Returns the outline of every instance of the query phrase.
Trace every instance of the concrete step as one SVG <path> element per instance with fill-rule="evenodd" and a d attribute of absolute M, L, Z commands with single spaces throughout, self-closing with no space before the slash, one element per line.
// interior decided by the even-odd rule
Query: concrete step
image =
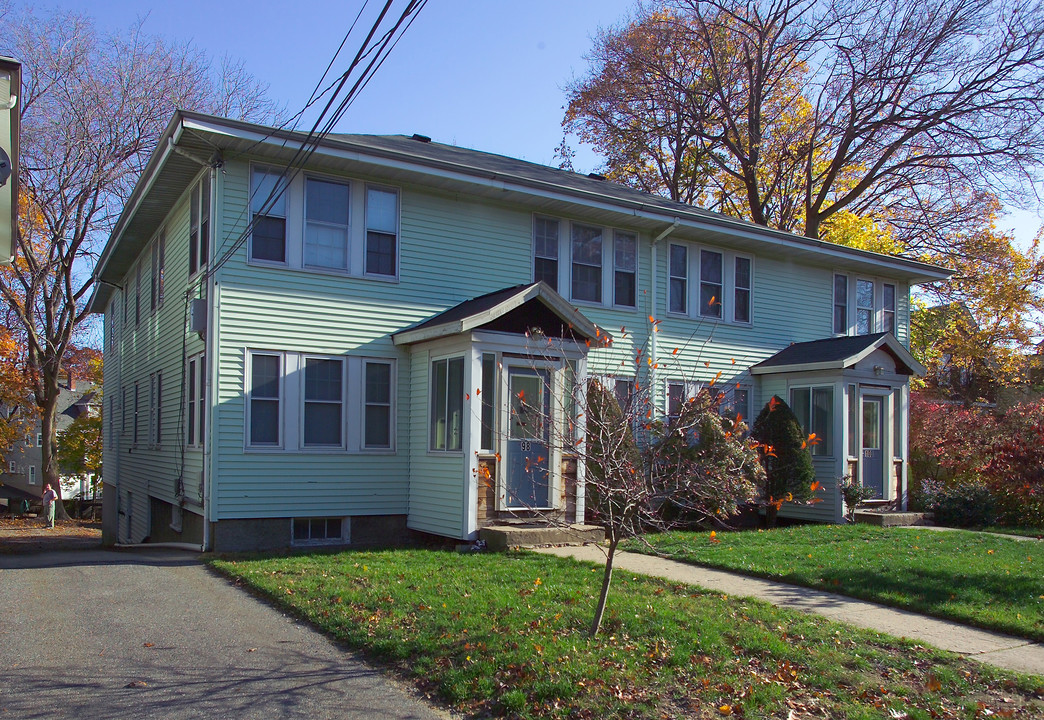
<path fill-rule="evenodd" d="M 868 510 L 856 510 L 855 515 L 856 522 L 885 527 L 932 525 L 932 513 L 905 512 L 878 510 Z"/>
<path fill-rule="evenodd" d="M 491 550 L 502 551 L 514 547 L 530 547 L 548 545 L 579 545 L 600 542 L 605 539 L 604 529 L 599 526 L 586 525 L 552 526 L 535 523 L 526 523 L 522 524 L 502 524 L 489 526 L 479 530 L 479 536 Z"/>

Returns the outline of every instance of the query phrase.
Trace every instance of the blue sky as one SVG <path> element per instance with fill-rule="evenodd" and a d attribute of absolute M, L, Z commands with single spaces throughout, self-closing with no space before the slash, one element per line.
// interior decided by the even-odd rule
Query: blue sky
<path fill-rule="evenodd" d="M 337 128 L 340 132 L 425 134 L 439 141 L 554 165 L 554 149 L 561 140 L 566 85 L 588 67 L 584 58 L 599 27 L 616 25 L 632 11 L 636 0 L 431 0 Z M 227 54 L 242 60 L 255 77 L 270 84 L 270 95 L 294 112 L 303 105 L 359 8 L 363 0 L 285 3 L 268 0 L 181 0 L 177 3 L 148 0 L 58 0 L 37 5 L 78 10 L 94 16 L 100 28 L 125 28 L 144 16 L 146 32 L 196 44 L 214 58 Z M 1019 211 L 1001 224 L 1014 229 L 1019 240 L 1027 243 L 1042 223 L 1035 212 Z M 574 142 L 576 170 L 588 172 L 599 166 L 598 157 Z"/>

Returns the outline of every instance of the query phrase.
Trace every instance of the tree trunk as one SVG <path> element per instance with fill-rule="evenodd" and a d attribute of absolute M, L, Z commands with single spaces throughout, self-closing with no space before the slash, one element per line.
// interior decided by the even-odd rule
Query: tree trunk
<path fill-rule="evenodd" d="M 610 541 L 604 571 L 600 595 L 590 630 L 590 637 L 594 638 L 599 632 L 607 601 L 607 598 L 612 578 L 613 564 L 615 553 L 619 540 L 614 538 Z"/>
<path fill-rule="evenodd" d="M 41 440 L 42 475 L 44 484 L 50 484 L 57 496 L 55 510 L 56 518 L 62 520 L 70 519 L 64 507 L 56 457 L 56 412 L 60 391 L 57 375 L 43 371 L 41 381 L 44 392 L 38 403 L 40 415 L 42 442 Z"/>
<path fill-rule="evenodd" d="M 767 528 L 775 528 L 777 524 L 778 507 L 774 504 L 770 504 L 766 506 L 766 524 Z"/>

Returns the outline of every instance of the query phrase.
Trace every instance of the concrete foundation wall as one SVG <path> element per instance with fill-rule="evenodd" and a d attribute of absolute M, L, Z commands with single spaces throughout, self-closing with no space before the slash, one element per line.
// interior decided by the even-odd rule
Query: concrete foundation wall
<path fill-rule="evenodd" d="M 102 498 L 102 545 L 111 546 L 117 542 L 119 521 L 118 512 L 118 488 L 110 483 L 103 483 Z"/>
<path fill-rule="evenodd" d="M 187 510 L 182 510 L 181 530 L 177 531 L 171 527 L 173 506 L 168 502 L 155 498 L 150 498 L 150 514 L 151 522 L 149 538 L 151 542 L 178 542 L 202 545 L 203 539 L 203 517 Z"/>
<path fill-rule="evenodd" d="M 216 552 L 236 552 L 280 550 L 295 547 L 336 547 L 336 544 L 320 544 L 297 546 L 292 545 L 292 521 L 287 518 L 268 519 L 246 519 L 224 520 L 214 523 L 211 532 L 212 549 Z M 348 518 L 350 539 L 346 546 L 401 545 L 408 541 L 405 515 L 390 515 L 386 516 L 356 516 Z"/>

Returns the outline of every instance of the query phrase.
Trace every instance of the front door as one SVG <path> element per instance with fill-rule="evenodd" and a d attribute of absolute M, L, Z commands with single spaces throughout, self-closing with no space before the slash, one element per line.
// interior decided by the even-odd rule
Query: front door
<path fill-rule="evenodd" d="M 549 441 L 550 435 L 550 372 L 545 369 L 525 367 L 508 367 L 508 431 L 506 441 L 506 506 L 511 509 L 545 509 L 550 507 Z"/>
<path fill-rule="evenodd" d="M 874 492 L 873 499 L 884 499 L 884 397 L 863 397 L 862 402 L 862 454 L 861 458 L 862 474 L 861 482 L 864 487 L 871 488 Z"/>

